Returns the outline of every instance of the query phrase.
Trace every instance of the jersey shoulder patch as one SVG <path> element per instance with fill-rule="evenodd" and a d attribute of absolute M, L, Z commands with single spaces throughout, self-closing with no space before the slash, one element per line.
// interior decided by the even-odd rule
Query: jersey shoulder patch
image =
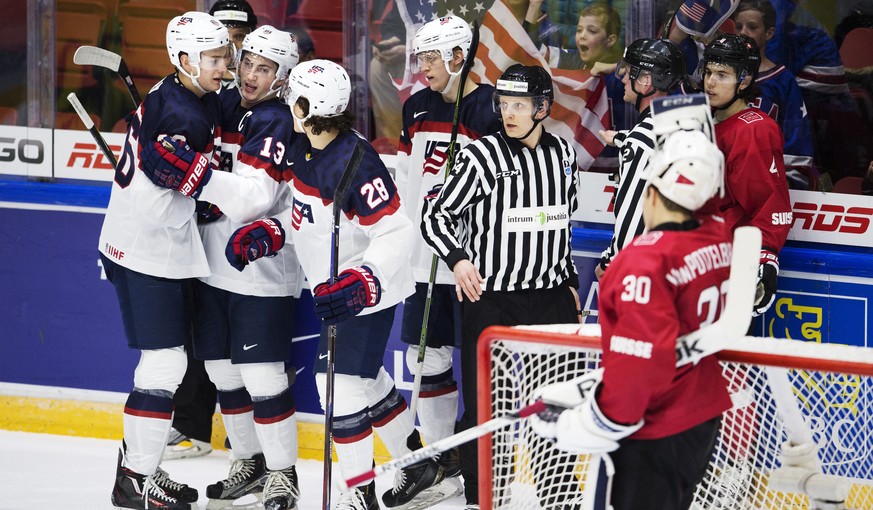
<path fill-rule="evenodd" d="M 642 234 L 635 239 L 632 244 L 638 246 L 648 246 L 656 244 L 663 236 L 664 232 L 660 231 L 654 231 L 652 232 L 646 232 Z"/>
<path fill-rule="evenodd" d="M 748 124 L 749 124 L 763 120 L 764 118 L 759 111 L 754 110 L 750 110 L 745 112 L 738 116 L 738 119 Z"/>

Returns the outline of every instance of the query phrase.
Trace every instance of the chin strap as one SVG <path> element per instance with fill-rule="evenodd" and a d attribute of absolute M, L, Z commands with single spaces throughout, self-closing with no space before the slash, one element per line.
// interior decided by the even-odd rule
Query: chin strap
<path fill-rule="evenodd" d="M 462 63 L 461 70 L 453 73 L 449 67 L 449 61 L 443 61 L 446 70 L 450 76 L 446 86 L 440 93 L 444 94 L 454 88 L 456 88 L 455 83 L 461 74 L 464 67 L 465 59 Z M 463 91 L 460 92 L 463 93 Z"/>
<path fill-rule="evenodd" d="M 190 79 L 193 85 L 197 90 L 203 94 L 206 94 L 210 91 L 207 91 L 200 86 L 198 79 L 200 75 L 200 70 L 199 65 L 193 65 L 192 63 L 191 67 L 197 70 L 197 75 L 192 75 L 186 71 L 184 69 L 182 66 L 177 66 L 177 71 Z"/>

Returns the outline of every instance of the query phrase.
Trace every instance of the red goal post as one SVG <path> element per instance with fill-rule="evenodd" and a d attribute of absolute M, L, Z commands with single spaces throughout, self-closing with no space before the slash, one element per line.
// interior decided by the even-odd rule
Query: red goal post
<path fill-rule="evenodd" d="M 734 405 L 724 414 L 719 442 L 703 482 L 699 485 L 692 509 L 802 509 L 825 508 L 873 509 L 873 349 L 781 339 L 745 337 L 718 354 Z M 478 346 L 479 424 L 531 403 L 533 391 L 544 385 L 572 379 L 600 366 L 600 325 L 567 325 L 514 327 L 493 326 L 482 332 Z M 525 419 L 479 439 L 479 487 L 481 508 L 543 509 L 583 508 L 587 455 L 567 455 L 532 433 Z M 809 460 L 799 472 L 784 458 L 782 448 L 787 439 L 817 445 L 814 471 L 809 471 Z M 846 498 L 843 506 L 819 502 L 838 496 Z M 806 495 L 795 493 L 805 484 Z"/>

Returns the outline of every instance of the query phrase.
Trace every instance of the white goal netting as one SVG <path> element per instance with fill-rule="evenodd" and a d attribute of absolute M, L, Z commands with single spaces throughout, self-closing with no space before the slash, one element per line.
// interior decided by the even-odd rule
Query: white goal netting
<path fill-rule="evenodd" d="M 719 354 L 734 406 L 724 414 L 719 442 L 703 482 L 698 487 L 692 509 L 873 509 L 873 396 L 871 384 L 873 349 L 771 339 L 747 338 L 737 346 L 754 352 L 728 351 Z M 480 422 L 511 412 L 531 402 L 533 392 L 543 385 L 573 379 L 599 366 L 600 352 L 599 325 L 571 326 L 539 326 L 535 328 L 490 328 L 480 340 L 479 360 Z M 587 455 L 567 455 L 532 433 L 526 420 L 521 420 L 480 440 L 480 498 L 485 508 L 538 509 L 583 508 Z M 816 476 L 810 479 L 808 466 L 801 471 L 783 465 L 782 446 L 789 440 L 809 442 L 810 436 L 818 448 Z M 807 493 L 781 491 L 798 491 L 805 482 Z M 482 458 L 491 458 L 490 467 Z M 777 480 L 783 481 L 776 491 Z"/>

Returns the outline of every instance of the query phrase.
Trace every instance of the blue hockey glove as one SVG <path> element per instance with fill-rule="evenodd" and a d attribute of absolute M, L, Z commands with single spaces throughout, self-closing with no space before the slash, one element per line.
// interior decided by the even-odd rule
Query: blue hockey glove
<path fill-rule="evenodd" d="M 185 195 L 197 198 L 202 190 L 203 186 L 209 181 L 212 171 L 206 156 L 193 150 L 186 142 L 165 137 L 159 142 L 146 142 L 142 144 L 141 158 L 142 162 L 141 167 L 146 176 L 156 185 L 163 188 L 176 190 Z"/>
<path fill-rule="evenodd" d="M 225 252 L 228 262 L 239 271 L 243 271 L 246 265 L 264 256 L 275 256 L 285 243 L 285 232 L 279 221 L 274 218 L 263 218 L 236 230 L 229 239 Z"/>
<path fill-rule="evenodd" d="M 219 219 L 223 214 L 219 207 L 214 204 L 208 202 L 196 200 L 195 211 L 197 223 L 201 225 L 213 222 Z"/>
<path fill-rule="evenodd" d="M 367 266 L 357 266 L 345 270 L 339 274 L 336 283 L 325 282 L 318 284 L 313 290 L 313 295 L 316 315 L 322 319 L 326 324 L 334 324 L 344 321 L 357 315 L 366 307 L 374 306 L 379 303 L 381 296 L 381 287 L 378 279 Z"/>

